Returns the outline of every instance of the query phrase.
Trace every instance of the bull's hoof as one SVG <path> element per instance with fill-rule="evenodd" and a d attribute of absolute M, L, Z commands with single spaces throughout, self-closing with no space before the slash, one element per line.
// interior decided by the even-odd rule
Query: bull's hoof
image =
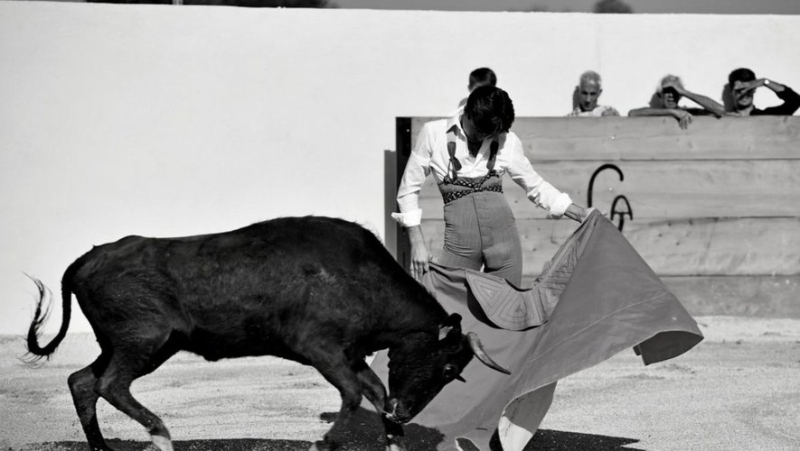
<path fill-rule="evenodd" d="M 90 444 L 88 448 L 92 451 L 118 451 L 118 449 L 119 448 L 110 446 L 106 443 L 101 443 L 103 444 Z"/>
<path fill-rule="evenodd" d="M 316 441 L 309 449 L 309 451 L 333 451 L 336 447 L 331 444 L 324 441 Z"/>
<path fill-rule="evenodd" d="M 387 444 L 386 451 L 405 451 L 405 448 L 401 445 L 397 443 L 393 443 L 388 445 Z"/>

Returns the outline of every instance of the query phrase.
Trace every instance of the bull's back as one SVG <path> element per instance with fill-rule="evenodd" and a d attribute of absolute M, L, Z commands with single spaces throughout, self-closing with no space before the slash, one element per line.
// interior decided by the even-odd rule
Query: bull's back
<path fill-rule="evenodd" d="M 86 261 L 78 271 L 76 289 L 81 307 L 92 323 L 112 334 L 126 328 L 168 328 L 185 338 L 186 348 L 212 358 L 270 354 L 299 360 L 294 345 L 315 334 L 345 341 L 352 336 L 365 337 L 374 331 L 389 328 L 387 322 L 397 314 L 387 311 L 394 297 L 409 297 L 408 288 L 415 289 L 416 283 L 408 285 L 408 277 L 373 234 L 357 225 L 339 219 L 307 217 L 275 219 L 226 233 L 180 238 L 161 238 L 127 237 L 117 242 L 97 247 L 84 257 Z"/>

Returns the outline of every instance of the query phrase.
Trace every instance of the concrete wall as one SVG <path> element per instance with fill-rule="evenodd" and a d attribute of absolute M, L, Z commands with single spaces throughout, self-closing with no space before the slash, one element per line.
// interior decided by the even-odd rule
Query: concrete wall
<path fill-rule="evenodd" d="M 519 116 L 561 116 L 571 109 L 571 94 L 579 73 L 588 68 L 600 71 L 606 79 L 603 101 L 623 111 L 646 104 L 658 79 L 669 71 L 682 75 L 688 88 L 719 98 L 727 72 L 745 64 L 765 76 L 800 88 L 800 61 L 790 56 L 800 45 L 800 16 L 599 16 L 584 14 L 476 13 L 344 10 L 236 9 L 231 8 L 70 4 L 35 2 L 0 2 L 0 288 L 0 333 L 23 333 L 31 313 L 33 286 L 21 272 L 31 273 L 55 289 L 65 266 L 91 246 L 130 234 L 169 236 L 222 231 L 274 216 L 316 214 L 339 216 L 361 222 L 383 236 L 386 230 L 385 197 L 387 152 L 394 149 L 395 116 L 444 116 L 466 95 L 466 76 L 474 67 L 491 66 L 514 99 Z M 759 93 L 756 102 L 760 107 L 776 101 L 771 93 Z M 85 321 L 77 315 L 70 330 L 88 330 Z M 61 319 L 58 307 L 47 330 L 53 330 Z"/>

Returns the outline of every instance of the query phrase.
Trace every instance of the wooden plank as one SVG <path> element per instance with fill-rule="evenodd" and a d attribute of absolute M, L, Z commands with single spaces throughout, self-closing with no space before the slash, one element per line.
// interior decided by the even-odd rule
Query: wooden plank
<path fill-rule="evenodd" d="M 722 315 L 785 318 L 800 318 L 800 276 L 727 277 L 666 277 L 661 279 L 693 315 Z"/>
<path fill-rule="evenodd" d="M 610 211 L 613 200 L 617 195 L 625 195 L 630 203 L 636 219 L 666 219 L 701 217 L 800 217 L 800 160 L 733 160 L 709 161 L 634 161 L 617 163 L 625 178 L 621 182 L 618 175 L 610 170 L 603 171 L 594 180 L 592 205 L 605 211 Z M 588 206 L 587 192 L 592 174 L 604 163 L 588 161 L 534 162 L 537 172 L 561 190 L 569 193 L 575 202 Z M 544 218 L 547 213 L 533 206 L 519 187 L 508 177 L 504 177 L 504 191 L 517 219 Z M 441 217 L 441 198 L 431 176 L 421 193 L 420 202 L 425 218 L 435 219 Z"/>
<path fill-rule="evenodd" d="M 800 274 L 800 218 L 744 218 L 734 220 L 700 219 L 669 221 L 634 222 L 626 223 L 623 234 L 654 271 L 661 276 L 710 276 L 719 275 L 764 276 Z M 517 221 L 523 249 L 525 277 L 535 277 L 544 265 L 556 252 L 558 248 L 578 226 L 576 222 L 566 219 L 558 221 L 552 220 L 531 219 Z M 440 220 L 436 221 L 428 220 L 423 222 L 423 231 L 430 251 L 436 256 L 440 253 L 443 243 L 444 223 Z"/>
<path fill-rule="evenodd" d="M 800 117 L 784 117 L 717 118 L 709 117 L 696 117 L 688 130 L 681 130 L 673 118 L 626 118 L 543 118 L 521 117 L 515 120 L 512 130 L 520 137 L 530 158 L 539 161 L 571 161 L 590 160 L 613 161 L 636 160 L 775 159 L 800 159 L 800 154 L 796 150 L 800 145 Z M 416 141 L 418 132 L 423 123 L 437 118 L 412 118 L 412 146 Z"/>
<path fill-rule="evenodd" d="M 632 222 L 625 225 L 624 235 L 634 247 L 660 275 L 785 275 L 800 274 L 800 218 L 791 218 L 691 219 L 654 221 L 643 223 Z"/>
<path fill-rule="evenodd" d="M 692 315 L 700 316 L 707 315 L 722 315 L 779 318 L 800 318 L 800 276 L 701 276 L 697 277 L 662 277 L 662 281 Z M 532 287 L 535 277 L 528 276 L 523 279 L 523 287 Z"/>
<path fill-rule="evenodd" d="M 800 318 L 800 184 L 800 117 L 764 118 L 697 118 L 688 131 L 681 131 L 670 118 L 604 118 L 600 119 L 518 118 L 514 126 L 538 172 L 583 205 L 588 204 L 589 179 L 598 167 L 614 162 L 624 173 L 623 181 L 610 169 L 597 176 L 593 188 L 593 204 L 607 212 L 616 196 L 626 195 L 634 212 L 634 220 L 626 219 L 625 236 L 693 315 L 738 315 Z M 506 178 L 503 185 L 517 220 L 525 256 L 524 286 L 529 286 L 542 267 L 578 224 L 568 220 L 544 220 L 545 212 L 531 205 L 519 188 Z M 425 217 L 423 228 L 431 250 L 436 254 L 442 246 L 443 223 L 441 219 L 442 203 L 434 182 L 429 178 L 420 198 Z M 421 125 L 430 118 L 412 118 L 411 125 L 412 146 Z"/>

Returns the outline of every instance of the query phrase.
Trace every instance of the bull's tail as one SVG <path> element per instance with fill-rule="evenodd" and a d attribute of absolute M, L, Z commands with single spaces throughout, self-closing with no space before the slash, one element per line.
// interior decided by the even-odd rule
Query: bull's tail
<path fill-rule="evenodd" d="M 62 303 L 63 313 L 61 326 L 56 336 L 44 347 L 40 346 L 39 341 L 42 326 L 46 323 L 50 313 L 52 305 L 50 300 L 51 296 L 50 290 L 39 280 L 29 276 L 36 285 L 39 292 L 39 297 L 34 316 L 29 328 L 27 338 L 28 362 L 33 363 L 44 357 L 49 358 L 55 351 L 65 337 L 68 330 L 71 316 L 71 301 L 73 277 L 83 259 L 79 259 L 68 268 L 62 279 Z"/>

